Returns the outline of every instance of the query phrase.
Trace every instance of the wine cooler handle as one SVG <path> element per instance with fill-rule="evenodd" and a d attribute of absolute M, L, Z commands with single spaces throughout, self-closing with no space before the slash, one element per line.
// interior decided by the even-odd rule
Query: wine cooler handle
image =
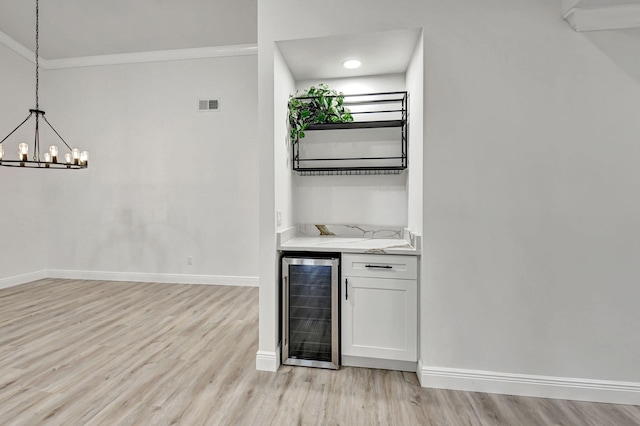
<path fill-rule="evenodd" d="M 348 279 L 345 279 L 345 299 L 348 300 Z"/>
<path fill-rule="evenodd" d="M 288 345 L 289 329 L 289 320 L 290 316 L 289 309 L 289 289 L 287 284 L 287 280 L 288 276 L 285 275 L 283 278 L 283 301 L 284 303 L 283 310 L 285 317 L 283 319 L 284 325 L 284 329 L 283 338 L 284 342 L 283 344 L 288 353 L 288 348 L 287 343 Z"/>

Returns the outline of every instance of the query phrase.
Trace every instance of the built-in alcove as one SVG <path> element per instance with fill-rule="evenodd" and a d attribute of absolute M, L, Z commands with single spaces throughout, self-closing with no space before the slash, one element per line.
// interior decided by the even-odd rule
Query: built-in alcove
<path fill-rule="evenodd" d="M 277 42 L 274 75 L 274 111 L 276 115 L 276 205 L 283 206 L 283 221 L 278 225 L 283 227 L 303 223 L 319 223 L 408 226 L 412 217 L 421 216 L 421 203 L 411 202 L 412 198 L 421 197 L 421 187 L 409 183 L 422 177 L 422 149 L 416 150 L 414 146 L 422 143 L 422 104 L 413 111 L 410 97 L 413 88 L 422 89 L 422 67 L 416 73 L 416 64 L 422 64 L 422 50 L 418 48 L 422 33 L 421 29 L 407 29 L 364 34 L 356 34 L 308 39 L 289 40 Z M 301 176 L 294 172 L 293 155 L 287 131 L 287 104 L 288 96 L 324 82 L 332 88 L 347 95 L 387 92 L 408 92 L 407 140 L 408 162 L 398 175 L 370 176 L 343 175 L 333 176 Z M 393 145 L 398 129 L 362 129 L 354 131 L 350 129 L 333 131 L 329 137 L 324 131 L 321 138 L 330 138 L 329 143 L 344 150 L 346 156 L 357 156 L 358 146 L 379 147 L 387 156 L 385 145 Z M 309 132 L 302 142 L 306 149 L 314 149 L 319 132 Z M 354 70 L 345 69 L 341 62 L 355 57 L 362 62 L 361 68 Z M 409 204 L 420 211 L 409 212 Z M 414 113 L 418 119 L 414 123 L 411 119 Z M 416 141 L 411 140 L 415 133 Z"/>

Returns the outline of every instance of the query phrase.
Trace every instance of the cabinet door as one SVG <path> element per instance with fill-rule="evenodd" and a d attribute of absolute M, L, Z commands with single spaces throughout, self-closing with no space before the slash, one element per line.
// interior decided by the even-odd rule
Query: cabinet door
<path fill-rule="evenodd" d="M 352 356 L 408 361 L 417 361 L 417 280 L 352 277 L 344 277 L 342 289 L 342 354 Z"/>

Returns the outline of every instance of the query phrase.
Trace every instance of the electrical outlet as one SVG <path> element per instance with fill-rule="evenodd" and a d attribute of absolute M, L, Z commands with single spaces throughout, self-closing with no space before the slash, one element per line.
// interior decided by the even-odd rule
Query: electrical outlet
<path fill-rule="evenodd" d="M 188 256 L 187 259 L 187 265 L 189 266 L 193 265 L 193 258 L 192 256 Z"/>
<path fill-rule="evenodd" d="M 282 211 L 278 211 L 280 210 L 276 211 L 276 218 L 277 226 L 281 226 L 282 224 Z"/>

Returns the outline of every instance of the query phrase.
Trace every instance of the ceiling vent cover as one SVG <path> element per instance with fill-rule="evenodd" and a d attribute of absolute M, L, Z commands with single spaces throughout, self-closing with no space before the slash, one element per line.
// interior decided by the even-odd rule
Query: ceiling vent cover
<path fill-rule="evenodd" d="M 199 111 L 219 111 L 219 100 L 217 99 L 200 99 L 198 103 L 199 105 Z"/>

